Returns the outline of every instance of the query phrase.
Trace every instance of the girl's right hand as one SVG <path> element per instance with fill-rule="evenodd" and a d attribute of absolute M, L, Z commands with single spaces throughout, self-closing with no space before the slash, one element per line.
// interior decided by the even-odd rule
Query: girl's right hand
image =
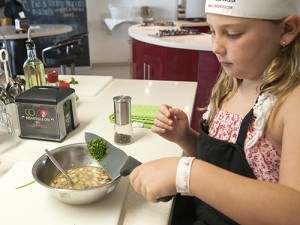
<path fill-rule="evenodd" d="M 158 134 L 168 140 L 174 142 L 178 144 L 182 141 L 183 141 L 184 137 L 188 133 L 189 129 L 189 123 L 188 118 L 185 112 L 179 109 L 163 104 L 164 105 L 161 105 L 159 110 L 154 121 L 154 125 L 152 126 L 152 130 L 153 132 Z"/>

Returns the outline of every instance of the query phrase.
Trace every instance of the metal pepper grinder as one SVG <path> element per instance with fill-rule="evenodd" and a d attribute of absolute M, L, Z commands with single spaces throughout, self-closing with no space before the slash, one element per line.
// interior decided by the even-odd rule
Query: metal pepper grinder
<path fill-rule="evenodd" d="M 128 144 L 132 142 L 133 131 L 132 127 L 131 118 L 131 97 L 122 95 L 120 96 L 116 96 L 113 98 L 114 106 L 114 142 L 118 144 Z"/>

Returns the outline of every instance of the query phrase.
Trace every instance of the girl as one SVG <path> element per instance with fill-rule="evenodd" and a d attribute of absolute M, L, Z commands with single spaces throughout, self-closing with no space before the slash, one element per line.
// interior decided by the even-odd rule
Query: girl
<path fill-rule="evenodd" d="M 130 176 L 131 183 L 135 190 L 151 201 L 156 202 L 159 198 L 177 193 L 187 193 L 194 196 L 195 224 L 299 224 L 300 218 L 300 113 L 300 59 L 300 21 L 297 9 L 298 0 L 206 0 L 207 21 L 211 29 L 213 50 L 222 66 L 223 70 L 212 92 L 207 112 L 204 114 L 199 133 L 191 129 L 186 115 L 183 111 L 163 104 L 157 115 L 152 131 L 177 144 L 182 148 L 186 156 L 179 158 L 165 158 L 146 163 L 136 168 Z M 159 168 L 159 173 L 154 172 Z"/>

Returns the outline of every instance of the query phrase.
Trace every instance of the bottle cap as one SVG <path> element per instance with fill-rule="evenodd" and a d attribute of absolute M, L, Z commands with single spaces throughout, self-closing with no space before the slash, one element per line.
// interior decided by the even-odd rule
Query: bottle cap
<path fill-rule="evenodd" d="M 27 48 L 31 48 L 29 49 L 35 48 L 35 43 L 30 39 L 31 40 L 26 40 L 25 43 Z"/>
<path fill-rule="evenodd" d="M 58 82 L 58 72 L 55 70 L 50 70 L 52 71 L 48 71 L 47 74 L 47 78 L 49 83 L 54 83 Z"/>

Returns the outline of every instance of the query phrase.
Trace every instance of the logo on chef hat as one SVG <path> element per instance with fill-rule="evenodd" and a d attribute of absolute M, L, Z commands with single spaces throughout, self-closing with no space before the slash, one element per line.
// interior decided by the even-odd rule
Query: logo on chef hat
<path fill-rule="evenodd" d="M 236 2 L 236 0 L 217 0 L 213 1 L 207 1 L 207 5 L 206 6 L 207 10 L 214 10 L 216 12 L 219 10 L 217 9 L 226 10 L 231 10 L 233 9 Z"/>
<path fill-rule="evenodd" d="M 209 14 L 217 14 L 230 16 L 237 17 L 249 18 L 266 19 L 274 20 L 281 19 L 289 15 L 295 15 L 299 14 L 299 0 L 206 0 L 205 12 Z"/>

